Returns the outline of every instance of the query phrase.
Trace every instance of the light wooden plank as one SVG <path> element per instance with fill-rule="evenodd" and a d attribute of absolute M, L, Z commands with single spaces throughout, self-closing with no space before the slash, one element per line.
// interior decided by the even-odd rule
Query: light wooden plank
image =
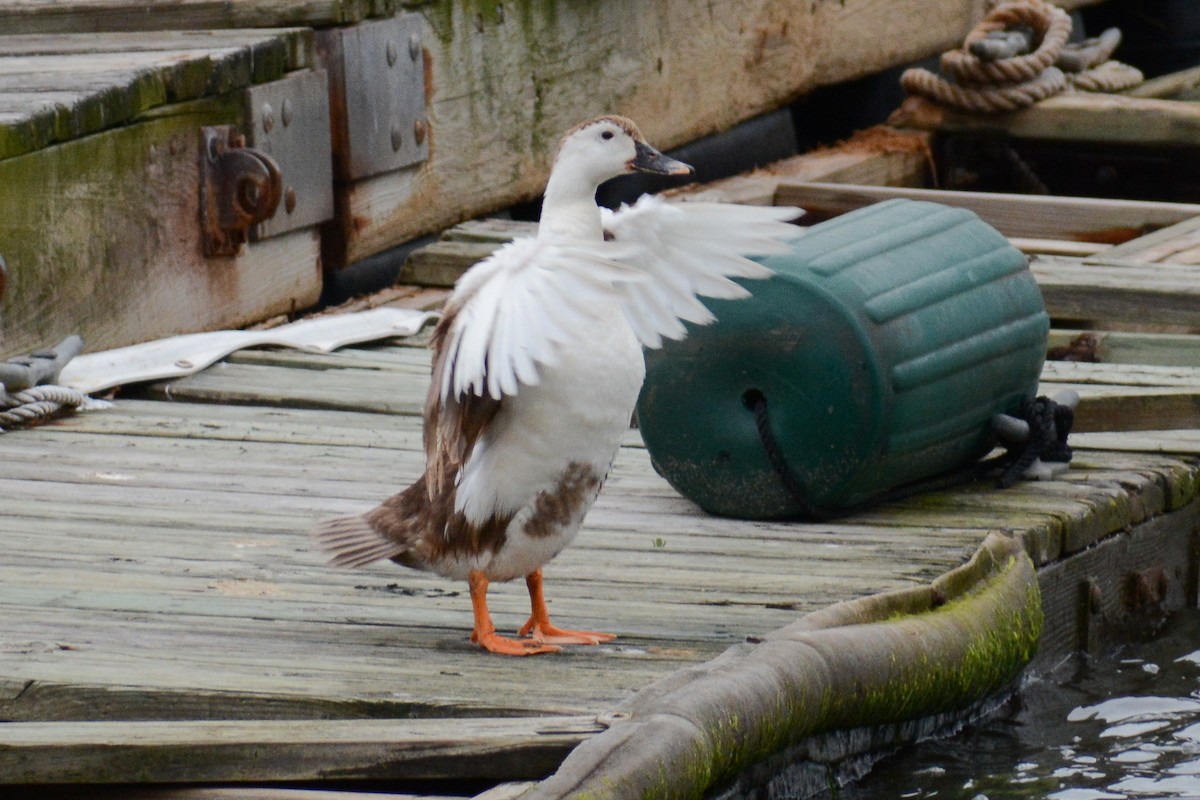
<path fill-rule="evenodd" d="M 1133 97 L 1185 100 L 1193 100 L 1197 98 L 1191 96 L 1200 86 L 1200 66 L 1198 66 L 1159 76 L 1145 81 L 1137 86 L 1125 90 L 1122 94 Z"/>
<path fill-rule="evenodd" d="M 1100 363 L 1119 364 L 1200 367 L 1200 336 L 1181 334 L 1134 333 L 1118 331 L 1087 331 L 1067 329 L 1051 329 L 1048 344 L 1049 349 L 1067 347 L 1080 336 L 1092 336 L 1096 342 L 1095 351 Z"/>
<path fill-rule="evenodd" d="M 367 370 L 296 370 L 279 367 L 233 363 L 223 363 L 186 378 L 153 385 L 149 394 L 153 397 L 226 403 L 254 402 L 260 404 L 313 408 L 332 408 L 388 414 L 420 415 L 424 408 L 426 387 L 415 380 L 405 380 L 405 374 Z"/>
<path fill-rule="evenodd" d="M 1175 326 L 1195 329 L 1200 325 L 1200 266 L 1157 263 L 1153 264 L 1096 263 L 1045 256 L 1032 259 L 1030 267 L 1042 291 L 1048 313 L 1056 320 L 1074 321 L 1106 328 L 1140 325 Z"/>
<path fill-rule="evenodd" d="M 1072 447 L 1102 450 L 1114 450 L 1147 453 L 1181 454 L 1192 456 L 1200 456 L 1200 429 L 1193 428 L 1182 430 L 1156 430 L 1118 431 L 1083 433 L 1071 437 Z"/>
<path fill-rule="evenodd" d="M 1196 246 L 1200 241 L 1200 215 L 1145 235 L 1097 254 L 1096 260 L 1110 263 L 1115 261 L 1134 262 L 1150 262 L 1165 261 Z"/>
<path fill-rule="evenodd" d="M 911 97 L 888 119 L 891 124 L 925 130 L 1002 132 L 1013 137 L 1046 140 L 1191 147 L 1200 137 L 1200 108 L 1194 102 L 1081 92 L 1059 94 L 1020 111 L 1002 114 L 976 115 L 957 111 L 918 97 Z"/>
<path fill-rule="evenodd" d="M 1156 202 L 950 191 L 900 187 L 882 187 L 784 181 L 778 187 L 776 202 L 804 207 L 814 219 L 823 219 L 888 199 L 901 198 L 939 203 L 969 209 L 1007 236 L 1060 239 L 1111 244 L 1136 238 L 1148 230 L 1175 224 L 1200 215 L 1200 205 Z"/>

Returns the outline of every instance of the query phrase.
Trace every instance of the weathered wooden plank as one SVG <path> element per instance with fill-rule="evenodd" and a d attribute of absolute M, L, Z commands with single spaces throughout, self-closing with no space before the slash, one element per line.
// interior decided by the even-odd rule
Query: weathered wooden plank
<path fill-rule="evenodd" d="M 1200 242 L 1200 215 L 1145 235 L 1097 254 L 1095 259 L 1104 262 L 1149 262 L 1166 261 L 1197 246 Z"/>
<path fill-rule="evenodd" d="M 0 30 L 20 34 L 92 33 L 103 31 L 158 31 L 203 30 L 219 28 L 269 28 L 298 25 L 316 27 L 357 22 L 367 17 L 391 14 L 401 5 L 397 0 L 257 0 L 253 2 L 229 2 L 225 0 L 78 0 L 21 0 L 0 5 Z"/>
<path fill-rule="evenodd" d="M 1132 333 L 1119 331 L 1088 331 L 1064 329 L 1051 329 L 1048 344 L 1051 349 L 1070 346 L 1079 336 L 1086 335 L 1095 338 L 1095 354 L 1100 362 L 1112 364 L 1123 364 L 1200 367 L 1200 337 L 1187 334 Z"/>
<path fill-rule="evenodd" d="M 593 717 L 568 717 L 560 719 L 384 720 L 352 720 L 198 722 L 10 723 L 0 727 L 0 775 L 5 783 L 67 783 L 190 782 L 241 780 L 259 781 L 346 778 L 396 779 L 539 778 L 550 772 L 575 745 L 601 729 Z M 340 765 L 332 772 L 326 765 L 331 759 Z"/>
<path fill-rule="evenodd" d="M 1146 80 L 1142 83 L 1120 93 L 1132 97 L 1170 99 L 1179 100 L 1197 100 L 1196 90 L 1200 88 L 1200 67 L 1193 67 Z"/>
<path fill-rule="evenodd" d="M 1148 453 L 1182 454 L 1192 456 L 1200 456 L 1200 429 L 1194 429 L 1161 431 L 1149 430 L 1082 433 L 1071 437 L 1072 447 L 1105 450 L 1113 450 Z"/>
<path fill-rule="evenodd" d="M 287 45 L 286 72 L 314 66 L 313 36 L 311 30 L 302 27 L 288 28 L 269 26 L 274 30 L 250 29 L 210 29 L 160 30 L 150 34 L 129 29 L 106 31 L 91 30 L 85 36 L 57 34 L 19 34 L 8 32 L 0 36 L 0 59 L 18 55 L 84 55 L 88 54 L 194 50 L 223 50 L 235 47 L 249 47 L 256 56 L 268 60 L 267 64 L 254 65 L 253 69 L 276 69 L 274 49 L 280 40 Z M 263 75 L 259 80 L 272 79 Z"/>
<path fill-rule="evenodd" d="M 1161 263 L 1143 264 L 1114 264 L 1039 256 L 1032 260 L 1030 266 L 1044 297 L 1048 313 L 1056 320 L 1073 321 L 1104 328 L 1153 325 L 1200 328 L 1200 266 Z"/>
<path fill-rule="evenodd" d="M 183 786 L 162 786 L 150 788 L 139 788 L 123 787 L 122 796 L 128 800 L 446 800 L 445 795 L 438 795 L 384 792 L 355 793 L 332 790 L 259 787 L 242 785 L 229 787 L 209 786 L 198 788 Z M 514 788 L 511 797 L 516 797 L 519 792 L 527 790 L 532 784 L 525 782 L 505 784 Z M 497 793 L 496 798 L 504 797 Z M 475 795 L 478 799 L 484 795 Z"/>
<path fill-rule="evenodd" d="M 426 387 L 400 374 L 367 370 L 340 370 L 300 371 L 277 367 L 224 363 L 186 378 L 153 385 L 148 396 L 225 403 L 251 403 L 312 408 L 338 408 L 356 411 L 373 411 L 377 413 L 421 415 L 424 407 Z"/>
<path fill-rule="evenodd" d="M 174 34 L 152 44 L 149 36 L 130 34 L 51 37 L 0 36 L 0 105 L 12 115 L 0 130 L 0 160 L 119 125 L 154 107 L 222 93 L 282 77 L 285 71 L 310 67 L 313 62 L 312 32 L 301 28 L 274 32 L 256 31 Z"/>
<path fill-rule="evenodd" d="M 978 131 L 1002 132 L 1013 137 L 1046 140 L 1110 143 L 1133 143 L 1152 146 L 1193 146 L 1200 136 L 1200 107 L 1194 102 L 1081 92 L 1060 94 L 1042 101 L 1024 110 L 1005 114 L 974 115 L 945 107 L 919 97 L 909 97 L 889 119 L 891 124 L 903 127 L 949 132 Z"/>
<path fill-rule="evenodd" d="M 91 349 L 115 347 L 191 330 L 233 327 L 315 302 L 321 286 L 319 240 L 315 229 L 304 229 L 250 245 L 237 256 L 205 259 L 201 253 L 199 219 L 199 127 L 240 121 L 242 112 L 240 100 L 225 98 L 172 107 L 171 113 L 13 158 L 0 160 L 0 240 L 10 276 L 0 310 L 0 357 L 30 352 L 73 333 L 81 334 Z"/>
<path fill-rule="evenodd" d="M 813 218 L 810 223 L 891 198 L 902 198 L 940 203 L 969 209 L 1007 236 L 1059 239 L 1111 243 L 1133 239 L 1150 230 L 1175 224 L 1200 215 L 1200 205 L 1154 202 L 989 193 L 962 192 L 901 187 L 879 187 L 783 181 L 777 189 L 776 203 L 804 207 Z"/>

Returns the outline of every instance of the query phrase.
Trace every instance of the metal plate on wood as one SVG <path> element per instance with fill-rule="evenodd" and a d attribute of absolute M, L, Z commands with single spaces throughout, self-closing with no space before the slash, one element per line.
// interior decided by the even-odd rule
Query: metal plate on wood
<path fill-rule="evenodd" d="M 429 150 L 425 97 L 425 71 L 422 38 L 422 17 L 418 14 L 405 14 L 392 18 L 318 33 L 318 48 L 322 62 L 329 73 L 334 137 L 335 165 L 339 179 L 356 179 L 391 171 L 426 160 Z"/>
<path fill-rule="evenodd" d="M 333 217 L 333 184 L 328 80 L 324 70 L 309 70 L 290 75 L 280 80 L 247 88 L 245 95 L 248 138 L 251 146 L 270 155 L 279 166 L 283 182 L 283 197 L 273 216 L 254 228 L 254 239 L 258 240 L 321 223 Z"/>

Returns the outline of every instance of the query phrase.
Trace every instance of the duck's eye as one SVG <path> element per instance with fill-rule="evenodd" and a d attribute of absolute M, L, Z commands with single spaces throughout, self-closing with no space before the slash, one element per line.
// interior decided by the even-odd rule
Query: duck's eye
<path fill-rule="evenodd" d="M 613 138 L 614 134 L 611 130 L 606 130 L 601 133 L 601 138 L 605 140 L 609 140 Z"/>

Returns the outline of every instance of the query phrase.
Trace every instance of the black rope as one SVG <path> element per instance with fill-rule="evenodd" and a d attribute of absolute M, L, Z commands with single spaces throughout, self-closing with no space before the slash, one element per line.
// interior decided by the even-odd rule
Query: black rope
<path fill-rule="evenodd" d="M 1002 459 L 1004 468 L 997 482 L 999 488 L 1010 488 L 1023 477 L 1035 461 L 1069 463 L 1073 455 L 1067 440 L 1075 416 L 1072 407 L 1060 404 L 1042 395 L 1022 408 L 1021 415 L 1029 427 L 1029 436 L 1026 441 L 1012 446 Z"/>
<path fill-rule="evenodd" d="M 758 435 L 768 461 L 785 489 L 800 509 L 802 515 L 818 520 L 832 520 L 874 503 L 896 501 L 927 492 L 941 490 L 970 483 L 999 468 L 1003 470 L 996 484 L 998 488 L 1008 488 L 1020 480 L 1035 461 L 1070 463 L 1073 454 L 1067 440 L 1074 420 L 1074 409 L 1043 396 L 1025 404 L 1019 413 L 1029 425 L 1030 437 L 1024 442 L 1013 444 L 1004 455 L 978 462 L 973 466 L 885 491 L 871 501 L 833 510 L 820 509 L 813 505 L 803 482 L 791 468 L 773 432 L 766 397 L 758 390 L 749 390 L 743 396 L 743 403 L 753 414 Z"/>
<path fill-rule="evenodd" d="M 743 396 L 743 400 L 748 409 L 752 411 L 760 441 L 771 466 L 787 492 L 800 508 L 802 515 L 817 519 L 831 519 L 834 515 L 817 509 L 808 498 L 808 493 L 802 481 L 791 469 L 781 448 L 774 436 L 771 425 L 767 402 L 762 392 L 755 390 L 749 390 Z"/>

